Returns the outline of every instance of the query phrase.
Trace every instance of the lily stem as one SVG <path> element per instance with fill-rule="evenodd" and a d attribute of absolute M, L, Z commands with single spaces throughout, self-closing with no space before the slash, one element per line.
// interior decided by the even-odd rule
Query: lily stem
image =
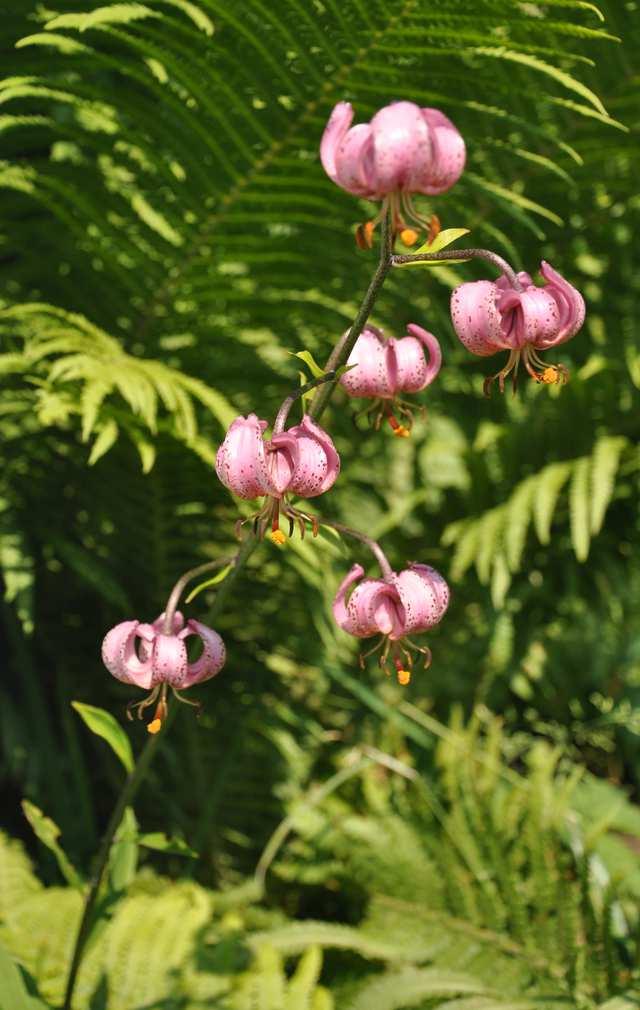
<path fill-rule="evenodd" d="M 385 279 L 393 263 L 393 233 L 389 210 L 383 216 L 380 251 L 378 266 L 352 325 L 335 346 L 325 366 L 325 371 L 335 371 L 345 364 L 371 313 Z M 337 382 L 335 378 L 316 392 L 308 413 L 316 422 L 324 411 L 334 391 Z"/>
<path fill-rule="evenodd" d="M 483 259 L 489 262 L 505 275 L 514 289 L 519 291 L 523 289 L 515 271 L 501 256 L 489 250 L 477 248 L 470 249 L 448 250 L 433 253 L 401 254 L 394 254 L 390 257 L 392 266 L 401 266 L 412 263 L 445 261 L 450 260 L 470 260 L 476 258 Z"/>
<path fill-rule="evenodd" d="M 71 1010 L 77 978 L 87 942 L 91 934 L 95 906 L 108 864 L 112 845 L 126 809 L 133 801 L 146 776 L 161 739 L 166 735 L 166 731 L 175 711 L 175 707 L 169 709 L 164 733 L 149 737 L 142 749 L 136 763 L 125 781 L 99 846 L 84 903 L 83 912 L 75 942 L 66 988 L 62 1010 Z M 163 630 L 166 635 L 173 629 L 173 620 L 180 597 L 189 581 L 205 572 L 231 564 L 234 568 L 220 585 L 214 607 L 217 615 L 229 590 L 227 583 L 233 583 L 238 573 L 255 546 L 255 541 L 253 537 L 243 545 L 235 557 L 220 559 L 204 563 L 189 570 L 180 577 L 173 588 L 166 606 Z"/>
<path fill-rule="evenodd" d="M 273 427 L 273 434 L 276 435 L 282 432 L 286 423 L 287 418 L 294 403 L 301 397 L 311 390 L 335 379 L 336 375 L 335 371 L 331 370 L 299 387 L 296 388 L 283 402 L 276 417 Z"/>
<path fill-rule="evenodd" d="M 173 588 L 166 605 L 162 629 L 164 634 L 168 635 L 172 633 L 175 613 L 182 594 L 188 583 L 198 576 L 212 570 L 237 563 L 238 554 L 231 558 L 218 559 L 204 563 L 189 570 L 180 577 Z"/>
<path fill-rule="evenodd" d="M 355 539 L 366 545 L 375 557 L 378 562 L 385 581 L 389 581 L 393 575 L 393 571 L 389 562 L 383 550 L 375 540 L 367 535 L 357 530 L 335 521 L 326 519 L 322 517 L 317 517 L 320 524 L 334 529 L 338 532 Z"/>
<path fill-rule="evenodd" d="M 92 874 L 84 903 L 83 912 L 77 935 L 68 977 L 64 1001 L 62 1010 L 71 1010 L 73 995 L 85 947 L 91 933 L 94 909 L 108 863 L 112 844 L 127 807 L 132 803 L 145 777 L 163 734 L 149 737 L 142 750 L 135 765 L 126 780 L 101 841 L 95 860 Z"/>

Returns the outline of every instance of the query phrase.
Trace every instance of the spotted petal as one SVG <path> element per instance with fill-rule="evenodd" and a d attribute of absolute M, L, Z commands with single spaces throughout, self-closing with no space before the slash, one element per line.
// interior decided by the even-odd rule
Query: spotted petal
<path fill-rule="evenodd" d="M 122 622 L 110 630 L 105 637 L 102 644 L 102 659 L 105 666 L 112 675 L 124 683 L 134 684 L 138 687 L 148 689 L 152 682 L 152 663 L 150 655 L 143 660 L 138 657 L 136 650 L 136 640 L 139 636 L 140 622 L 136 620 Z"/>
<path fill-rule="evenodd" d="M 252 499 L 273 491 L 268 472 L 263 434 L 267 426 L 267 422 L 258 418 L 254 413 L 245 418 L 241 416 L 233 421 L 217 453 L 216 462 L 216 472 L 222 483 L 238 497 Z"/>
<path fill-rule="evenodd" d="M 502 292 L 493 282 L 483 280 L 464 283 L 453 291 L 451 299 L 451 317 L 456 334 L 469 351 L 480 356 L 488 356 L 510 346 L 503 335 L 502 316 L 496 304 Z"/>
<path fill-rule="evenodd" d="M 394 341 L 394 345 L 396 365 L 396 392 L 416 393 L 428 386 L 436 377 L 441 367 L 442 357 L 439 343 L 433 335 L 416 324 L 409 324 L 408 329 L 410 336 Z M 430 356 L 427 361 L 425 356 L 425 348 Z"/>
<path fill-rule="evenodd" d="M 194 662 L 189 664 L 187 676 L 182 686 L 188 688 L 194 684 L 203 682 L 217 675 L 224 665 L 226 658 L 226 651 L 224 643 L 220 635 L 214 630 L 192 619 L 188 623 L 188 629 L 199 636 L 203 645 L 203 651 L 200 657 Z"/>
<path fill-rule="evenodd" d="M 309 415 L 304 415 L 301 423 L 288 430 L 287 435 L 295 437 L 297 445 L 297 458 L 294 471 L 288 486 L 289 491 L 306 498 L 320 495 L 332 487 L 340 471 L 340 458 L 330 437 Z"/>
<path fill-rule="evenodd" d="M 542 261 L 540 271 L 541 275 L 547 283 L 546 290 L 555 300 L 558 310 L 558 330 L 554 339 L 538 344 L 539 347 L 549 347 L 562 343 L 574 336 L 583 325 L 585 317 L 585 302 L 580 292 L 567 281 L 545 261 Z"/>
<path fill-rule="evenodd" d="M 340 382 L 350 396 L 392 398 L 397 388 L 397 373 L 396 356 L 391 345 L 385 341 L 382 331 L 372 326 L 367 326 L 358 338 L 346 364 L 353 366 L 341 376 Z"/>

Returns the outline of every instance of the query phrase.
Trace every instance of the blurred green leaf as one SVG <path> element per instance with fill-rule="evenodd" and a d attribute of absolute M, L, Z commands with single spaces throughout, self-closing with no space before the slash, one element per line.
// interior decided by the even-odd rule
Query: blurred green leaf
<path fill-rule="evenodd" d="M 123 728 L 111 714 L 104 709 L 84 703 L 73 701 L 72 706 L 92 732 L 106 741 L 129 773 L 133 770 L 134 764 L 133 754 L 130 742 Z"/>

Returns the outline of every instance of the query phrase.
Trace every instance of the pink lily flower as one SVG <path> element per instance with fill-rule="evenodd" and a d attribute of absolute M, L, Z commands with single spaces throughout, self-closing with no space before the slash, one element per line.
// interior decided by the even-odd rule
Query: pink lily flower
<path fill-rule="evenodd" d="M 216 676 L 224 665 L 226 657 L 224 642 L 217 632 L 193 619 L 186 622 L 179 611 L 174 614 L 172 632 L 168 634 L 164 631 L 164 613 L 151 624 L 132 620 L 121 622 L 108 632 L 102 643 L 102 660 L 109 672 L 118 680 L 152 692 L 143 701 L 129 706 L 138 710 L 138 716 L 161 695 L 154 719 L 147 727 L 152 734 L 159 730 L 166 715 L 166 690 L 168 685 L 180 700 L 185 701 L 178 692 Z M 202 654 L 194 661 L 189 662 L 185 641 L 190 635 L 198 635 L 202 644 Z"/>
<path fill-rule="evenodd" d="M 318 496 L 332 487 L 340 471 L 340 458 L 329 435 L 306 414 L 301 423 L 276 434 L 269 440 L 264 439 L 267 422 L 258 418 L 254 413 L 245 417 L 239 417 L 232 423 L 217 454 L 216 471 L 221 482 L 238 497 L 250 499 L 265 495 L 268 500 L 256 519 L 263 531 L 270 520 L 273 539 L 278 543 L 283 543 L 285 538 L 279 527 L 280 510 L 291 520 L 309 517 L 288 505 L 287 496 L 293 494 L 306 498 Z"/>
<path fill-rule="evenodd" d="M 474 354 L 488 356 L 503 350 L 509 350 L 508 362 L 498 373 L 485 381 L 485 394 L 497 377 L 502 392 L 506 378 L 511 372 L 514 392 L 521 359 L 530 376 L 537 382 L 551 384 L 568 382 L 568 371 L 563 365 L 547 366 L 537 352 L 563 343 L 575 335 L 584 323 L 585 305 L 582 295 L 546 262 L 542 261 L 540 271 L 545 283 L 542 287 L 535 286 L 529 273 L 521 272 L 516 275 L 517 284 L 511 283 L 504 274 L 496 282 L 484 281 L 464 283 L 454 290 L 451 300 L 451 312 L 454 329 L 465 346 Z"/>
<path fill-rule="evenodd" d="M 320 150 L 321 162 L 328 175 L 337 185 L 356 196 L 384 201 L 381 216 L 389 206 L 393 212 L 394 232 L 401 231 L 409 220 L 424 228 L 426 222 L 411 204 L 411 194 L 439 195 L 452 187 L 464 169 L 466 150 L 464 140 L 452 122 L 439 109 L 422 108 L 412 102 L 398 101 L 384 107 L 375 114 L 370 123 L 351 126 L 354 114 L 351 103 L 339 102 L 334 108 L 322 138 Z"/>
<path fill-rule="evenodd" d="M 409 335 L 401 339 L 385 338 L 383 331 L 372 326 L 367 326 L 358 338 L 347 362 L 352 368 L 341 376 L 340 383 L 351 397 L 375 397 L 374 404 L 366 409 L 367 414 L 379 410 L 375 423 L 378 428 L 384 416 L 397 436 L 409 436 L 412 418 L 409 404 L 397 397 L 399 393 L 417 393 L 432 383 L 441 368 L 442 354 L 436 337 L 416 324 L 410 323 L 407 328 Z M 408 419 L 409 426 L 402 424 L 395 418 L 394 408 Z"/>
<path fill-rule="evenodd" d="M 448 608 L 450 597 L 449 588 L 443 576 L 430 566 L 411 563 L 408 568 L 399 573 L 391 572 L 386 579 L 362 579 L 365 570 L 357 563 L 352 568 L 339 587 L 333 603 L 333 615 L 338 625 L 345 631 L 358 638 L 366 638 L 376 635 L 383 636 L 371 651 L 360 655 L 360 664 L 364 667 L 364 659 L 382 647 L 379 665 L 389 674 L 389 662 L 395 668 L 399 682 L 404 685 L 409 682 L 413 663 L 409 650 L 425 654 L 425 668 L 430 663 L 431 655 L 429 648 L 417 645 L 406 636 L 426 631 L 439 623 Z M 351 594 L 347 600 L 348 591 L 354 586 Z"/>

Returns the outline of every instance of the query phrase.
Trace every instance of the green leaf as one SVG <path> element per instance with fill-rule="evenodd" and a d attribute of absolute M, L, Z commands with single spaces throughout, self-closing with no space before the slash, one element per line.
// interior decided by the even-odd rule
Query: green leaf
<path fill-rule="evenodd" d="M 571 539 L 577 560 L 584 562 L 588 558 L 590 544 L 590 525 L 589 521 L 590 507 L 590 493 L 589 478 L 591 462 L 589 456 L 575 461 L 569 491 Z"/>
<path fill-rule="evenodd" d="M 469 233 L 469 229 L 463 228 L 452 228 L 442 230 L 432 241 L 424 244 L 420 247 L 411 251 L 411 255 L 434 253 L 441 251 L 461 237 Z M 450 259 L 443 261 L 433 261 L 411 262 L 399 264 L 400 267 L 438 267 L 455 265 L 463 263 L 468 261 L 464 259 Z"/>
<path fill-rule="evenodd" d="M 199 595 L 202 591 L 223 581 L 234 567 L 233 562 L 218 571 L 211 577 L 196 586 L 188 595 L 185 599 L 185 604 L 189 603 Z"/>
<path fill-rule="evenodd" d="M 310 351 L 306 350 L 303 350 L 298 352 L 294 352 L 288 351 L 288 353 L 301 359 L 308 367 L 314 378 L 321 378 L 326 372 L 318 365 Z"/>
<path fill-rule="evenodd" d="M 80 702 L 74 701 L 71 706 L 76 710 L 87 726 L 92 732 L 106 741 L 129 773 L 133 770 L 134 760 L 130 741 L 122 727 L 111 714 L 104 709 Z"/>
<path fill-rule="evenodd" d="M 421 1004 L 426 1000 L 449 995 L 464 994 L 482 994 L 488 991 L 486 985 L 469 974 L 426 968 L 427 969 L 407 968 L 401 971 L 390 973 L 365 984 L 354 1001 L 350 1005 L 349 1010 L 393 1010 Z"/>
<path fill-rule="evenodd" d="M 137 841 L 139 845 L 144 847 L 169 854 L 178 855 L 196 859 L 199 857 L 196 851 L 180 838 L 168 838 L 164 832 L 154 832 L 150 833 L 137 835 Z"/>
<path fill-rule="evenodd" d="M 60 830 L 53 820 L 48 817 L 34 804 L 24 799 L 21 804 L 23 812 L 36 836 L 54 855 L 62 874 L 70 886 L 81 888 L 84 883 L 64 852 L 58 841 L 61 834 Z"/>
<path fill-rule="evenodd" d="M 0 1010 L 47 1010 L 45 1003 L 28 994 L 22 974 L 2 944 L 0 944 Z"/>

